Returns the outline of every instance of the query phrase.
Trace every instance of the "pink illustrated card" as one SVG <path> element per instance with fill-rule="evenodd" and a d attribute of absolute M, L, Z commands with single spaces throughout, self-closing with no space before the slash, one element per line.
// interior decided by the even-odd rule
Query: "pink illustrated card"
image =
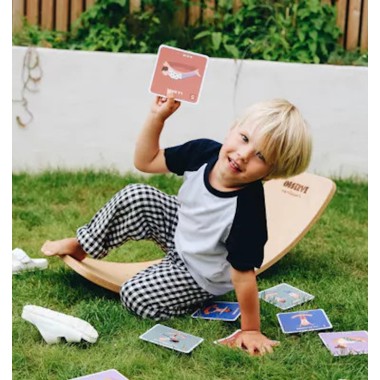
<path fill-rule="evenodd" d="M 202 86 L 206 71 L 208 60 L 208 56 L 164 45 L 160 45 L 150 87 L 150 92 L 166 97 L 168 89 L 172 91 L 176 100 L 189 102 L 194 104 L 198 103 Z"/>
<path fill-rule="evenodd" d="M 367 331 L 348 331 L 346 332 L 339 332 L 323 333 L 319 333 L 319 336 L 325 345 L 329 350 L 333 356 L 342 356 L 351 355 L 368 354 L 368 335 Z"/>
<path fill-rule="evenodd" d="M 121 373 L 114 369 L 110 369 L 105 371 L 99 372 L 84 376 L 72 379 L 70 380 L 129 380 L 121 374 Z"/>

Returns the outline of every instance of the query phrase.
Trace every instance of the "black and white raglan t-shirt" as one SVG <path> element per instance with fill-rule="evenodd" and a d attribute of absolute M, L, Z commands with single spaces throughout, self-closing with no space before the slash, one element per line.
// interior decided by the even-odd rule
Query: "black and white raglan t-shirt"
<path fill-rule="evenodd" d="M 190 141 L 182 145 L 165 149 L 165 156 L 167 167 L 171 172 L 184 176 L 184 182 L 179 191 L 178 198 L 180 205 L 178 213 L 178 224 L 175 234 L 175 245 L 178 253 L 193 277 L 202 288 L 215 295 L 221 295 L 233 289 L 230 274 L 230 266 L 238 270 L 244 271 L 260 267 L 263 261 L 264 247 L 267 240 L 267 230 L 264 191 L 261 181 L 256 181 L 239 190 L 228 192 L 222 192 L 215 189 L 209 184 L 209 174 L 216 162 L 221 148 L 221 144 L 212 140 L 204 139 Z"/>

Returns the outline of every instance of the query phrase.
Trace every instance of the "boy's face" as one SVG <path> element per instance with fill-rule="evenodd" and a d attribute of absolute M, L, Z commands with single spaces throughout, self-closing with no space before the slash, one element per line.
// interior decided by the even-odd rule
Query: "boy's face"
<path fill-rule="evenodd" d="M 220 151 L 218 160 L 213 170 L 212 177 L 222 189 L 236 189 L 242 187 L 247 184 L 266 177 L 271 172 L 271 166 L 266 159 L 257 148 L 255 144 L 254 133 L 251 129 L 241 125 L 231 129 L 228 134 Z"/>

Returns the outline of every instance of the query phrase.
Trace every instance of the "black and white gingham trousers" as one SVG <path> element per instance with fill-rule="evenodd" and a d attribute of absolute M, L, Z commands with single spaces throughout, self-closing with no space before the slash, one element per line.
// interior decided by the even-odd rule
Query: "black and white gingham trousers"
<path fill-rule="evenodd" d="M 116 194 L 97 212 L 89 223 L 77 230 L 77 238 L 84 251 L 94 258 L 99 259 L 104 257 L 112 248 L 116 248 L 129 240 L 137 240 L 146 239 L 155 241 L 166 254 L 161 263 L 152 266 L 138 273 L 122 285 L 120 292 L 121 301 L 126 307 L 142 317 L 157 320 L 165 319 L 190 312 L 203 302 L 214 296 L 198 285 L 188 271 L 175 249 L 174 240 L 175 231 L 178 221 L 177 213 L 179 205 L 175 196 L 168 195 L 150 186 L 142 184 L 134 184 L 127 186 Z"/>

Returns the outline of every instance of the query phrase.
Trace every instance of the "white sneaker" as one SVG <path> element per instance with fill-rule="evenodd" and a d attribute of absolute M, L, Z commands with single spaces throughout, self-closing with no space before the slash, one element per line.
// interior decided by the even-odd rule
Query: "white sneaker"
<path fill-rule="evenodd" d="M 47 259 L 33 259 L 28 256 L 23 250 L 19 248 L 15 248 L 12 252 L 12 274 L 20 273 L 26 271 L 36 270 L 37 269 L 42 270 L 47 268 L 48 264 Z"/>
<path fill-rule="evenodd" d="M 22 318 L 30 322 L 36 326 L 44 339 L 49 344 L 58 343 L 61 338 L 65 338 L 67 342 L 80 342 L 82 339 L 94 344 L 98 338 L 98 334 L 91 324 L 81 319 L 61 313 L 43 307 L 32 305 L 27 305 L 23 307 Z"/>

